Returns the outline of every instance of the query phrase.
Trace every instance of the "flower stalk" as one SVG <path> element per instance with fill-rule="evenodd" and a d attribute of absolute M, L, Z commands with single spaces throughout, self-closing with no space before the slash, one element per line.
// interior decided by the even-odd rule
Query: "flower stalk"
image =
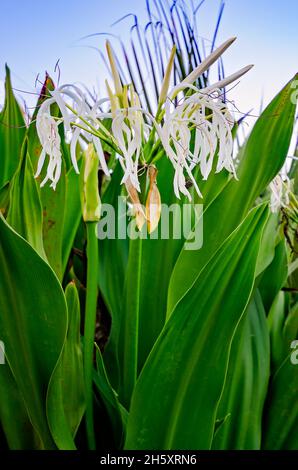
<path fill-rule="evenodd" d="M 88 443 L 90 449 L 96 449 L 94 429 L 93 402 L 93 362 L 94 340 L 97 305 L 97 296 L 98 290 L 97 283 L 98 261 L 98 241 L 96 235 L 96 230 L 100 215 L 100 199 L 98 189 L 98 158 L 91 143 L 84 154 L 84 161 L 81 182 L 81 198 L 83 219 L 86 223 L 87 241 L 87 269 L 86 292 L 84 334 L 84 362 L 86 397 L 86 427 Z"/>

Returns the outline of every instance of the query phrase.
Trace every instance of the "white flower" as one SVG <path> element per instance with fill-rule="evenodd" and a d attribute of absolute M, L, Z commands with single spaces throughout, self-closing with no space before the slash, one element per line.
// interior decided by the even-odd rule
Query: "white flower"
<path fill-rule="evenodd" d="M 277 213 L 281 208 L 286 207 L 289 203 L 289 197 L 291 188 L 290 187 L 290 181 L 287 176 L 285 182 L 280 174 L 278 174 L 269 185 L 271 191 L 270 206 L 272 212 Z"/>
<path fill-rule="evenodd" d="M 122 183 L 126 183 L 129 178 L 131 183 L 139 192 L 140 191 L 140 187 L 138 179 L 138 172 L 139 158 L 142 146 L 142 125 L 143 121 L 141 112 L 139 110 L 132 108 L 128 108 L 124 109 L 116 109 L 112 122 L 112 132 L 122 154 L 118 156 L 119 159 L 124 171 L 124 175 L 122 179 Z"/>
<path fill-rule="evenodd" d="M 174 186 L 174 192 L 178 198 L 180 192 L 190 199 L 191 197 L 186 185 L 185 175 L 190 179 L 201 198 L 201 194 L 192 172 L 193 168 L 198 164 L 203 180 L 207 179 L 213 166 L 214 158 L 218 151 L 218 157 L 216 167 L 216 173 L 224 168 L 235 175 L 235 169 L 233 159 L 233 141 L 231 131 L 234 122 L 224 103 L 220 100 L 219 95 L 209 95 L 194 87 L 190 87 L 195 93 L 185 98 L 175 107 L 169 97 L 165 104 L 164 124 L 157 128 L 162 144 L 175 169 Z"/>
<path fill-rule="evenodd" d="M 55 188 L 61 173 L 61 165 L 62 161 L 60 148 L 61 144 L 61 140 L 58 131 L 59 124 L 63 122 L 64 130 L 66 135 L 70 136 L 70 154 L 72 163 L 76 172 L 79 173 L 76 154 L 77 144 L 82 135 L 89 142 L 93 142 L 103 171 L 108 177 L 110 174 L 105 159 L 100 139 L 87 130 L 89 121 L 97 128 L 96 120 L 93 111 L 87 103 L 83 94 L 79 88 L 74 85 L 64 85 L 59 88 L 51 92 L 51 98 L 47 99 L 41 106 L 37 114 L 36 126 L 39 139 L 42 146 L 42 151 L 39 159 L 36 177 L 40 175 L 47 154 L 50 158 L 46 178 L 41 182 L 42 187 L 48 180 L 52 181 L 51 187 Z M 54 118 L 50 114 L 50 108 L 55 102 L 58 106 L 61 114 L 61 119 Z M 67 103 L 67 98 L 72 103 L 71 110 Z M 83 130 L 81 125 L 87 129 Z"/>
<path fill-rule="evenodd" d="M 39 176 L 45 161 L 47 154 L 49 157 L 49 161 L 46 176 L 41 183 L 43 187 L 48 180 L 52 181 L 51 186 L 54 190 L 61 175 L 61 169 L 62 159 L 60 147 L 61 147 L 61 141 L 58 129 L 59 121 L 55 120 L 47 111 L 40 113 L 37 117 L 36 128 L 42 147 L 42 151 L 38 163 L 37 171 L 35 177 Z"/>
<path fill-rule="evenodd" d="M 82 91 L 76 85 L 64 85 L 51 92 L 51 97 L 42 104 L 37 115 L 37 130 L 42 146 L 42 151 L 38 164 L 37 175 L 39 175 L 44 164 L 46 155 L 50 155 L 46 178 L 42 181 L 43 186 L 48 179 L 52 181 L 51 187 L 55 188 L 61 172 L 60 137 L 58 131 L 59 124 L 63 122 L 65 134 L 70 137 L 70 150 L 72 163 L 75 171 L 79 172 L 76 155 L 77 143 L 82 140 L 93 143 L 102 169 L 106 175 L 110 175 L 109 169 L 106 163 L 101 141 L 108 141 L 115 151 L 124 172 L 122 183 L 140 192 L 139 175 L 140 160 L 144 157 L 142 153 L 144 145 L 150 139 L 155 147 L 158 137 L 175 170 L 173 185 L 175 194 L 179 198 L 181 193 L 191 199 L 187 179 L 191 181 L 198 195 L 202 196 L 193 173 L 195 166 L 199 168 L 203 180 L 207 179 L 212 169 L 216 172 L 226 169 L 236 177 L 233 157 L 233 142 L 231 130 L 234 120 L 221 98 L 221 89 L 239 78 L 249 70 L 251 66 L 245 67 L 232 75 L 204 89 L 198 89 L 193 84 L 203 72 L 207 70 L 236 39 L 232 38 L 220 46 L 167 95 L 171 79 L 171 73 L 175 59 L 175 46 L 172 50 L 162 86 L 156 119 L 140 106 L 140 100 L 132 85 L 123 85 L 117 68 L 117 62 L 111 45 L 107 41 L 107 49 L 114 85 L 114 93 L 107 82 L 107 90 L 109 97 L 95 102 L 93 106 L 89 105 Z M 50 115 L 50 107 L 54 102 L 58 105 L 62 119 L 56 119 Z M 105 127 L 104 119 L 111 119 L 111 130 Z M 154 162 L 155 155 L 149 151 L 148 163 Z M 106 113 L 102 109 L 102 105 L 107 102 Z M 156 158 L 163 154 L 161 150 Z"/>

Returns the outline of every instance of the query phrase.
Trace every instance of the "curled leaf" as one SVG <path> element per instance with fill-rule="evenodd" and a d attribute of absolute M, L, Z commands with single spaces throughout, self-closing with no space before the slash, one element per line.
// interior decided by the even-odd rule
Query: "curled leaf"
<path fill-rule="evenodd" d="M 141 231 L 143 226 L 146 221 L 146 216 L 144 212 L 144 210 L 140 201 L 138 193 L 136 189 L 132 184 L 130 179 L 129 177 L 125 183 L 125 184 L 127 191 L 133 205 L 133 207 L 136 219 L 136 224 L 139 231 Z"/>
<path fill-rule="evenodd" d="M 156 183 L 156 179 L 158 171 L 154 166 L 150 165 L 148 171 L 150 181 L 150 185 L 146 203 L 146 213 L 148 232 L 151 233 L 157 228 L 160 219 L 161 213 L 161 199 L 159 191 Z"/>

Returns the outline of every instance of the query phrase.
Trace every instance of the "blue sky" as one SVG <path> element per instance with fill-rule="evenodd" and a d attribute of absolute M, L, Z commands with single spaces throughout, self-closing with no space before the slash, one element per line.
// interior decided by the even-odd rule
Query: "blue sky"
<path fill-rule="evenodd" d="M 103 76 L 103 70 L 97 53 L 92 49 L 74 46 L 80 44 L 76 41 L 84 35 L 97 32 L 115 31 L 109 27 L 117 19 L 127 13 L 134 13 L 145 21 L 145 0 L 53 0 L 46 2 L 27 0 L 1 0 L 0 55 L 0 80 L 3 84 L 5 61 L 11 67 L 14 87 L 34 92 L 35 77 L 38 73 L 42 74 L 47 69 L 52 75 L 56 61 L 60 58 L 61 82 L 76 82 L 81 81 L 90 86 L 98 84 Z M 230 36 L 237 36 L 238 40 L 225 55 L 225 63 L 226 73 L 230 73 L 247 64 L 254 63 L 255 67 L 231 93 L 230 97 L 237 102 L 239 109 L 245 111 L 253 107 L 257 113 L 262 95 L 265 103 L 298 71 L 298 56 L 297 52 L 298 36 L 297 18 L 298 14 L 298 0 L 225 0 L 225 7 L 217 43 L 219 44 Z M 220 0 L 206 0 L 198 16 L 199 35 L 211 39 L 219 10 Z M 115 30 L 124 40 L 127 36 L 128 22 Z M 103 41 L 101 38 L 84 41 L 85 44 L 102 47 Z M 33 98 L 27 95 L 30 104 Z"/>

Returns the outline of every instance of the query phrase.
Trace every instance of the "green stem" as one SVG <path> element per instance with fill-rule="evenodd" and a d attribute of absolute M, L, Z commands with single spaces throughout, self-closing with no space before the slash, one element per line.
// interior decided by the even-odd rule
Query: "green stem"
<path fill-rule="evenodd" d="M 84 364 L 85 376 L 86 398 L 86 426 L 89 449 L 94 450 L 95 448 L 95 439 L 93 413 L 93 389 L 92 384 L 93 364 L 94 339 L 96 318 L 97 296 L 97 277 L 98 255 L 98 241 L 96 235 L 96 230 L 97 222 L 86 222 L 87 236 L 87 278 L 86 299 L 85 314 L 84 337 Z"/>
<path fill-rule="evenodd" d="M 126 285 L 125 313 L 123 319 L 123 328 L 121 332 L 122 338 L 122 362 L 123 360 L 121 396 L 122 402 L 129 410 L 132 393 L 134 389 L 137 378 L 138 364 L 138 358 L 139 308 L 141 273 L 142 247 L 142 239 L 138 238 L 130 241 L 130 249 Z"/>

